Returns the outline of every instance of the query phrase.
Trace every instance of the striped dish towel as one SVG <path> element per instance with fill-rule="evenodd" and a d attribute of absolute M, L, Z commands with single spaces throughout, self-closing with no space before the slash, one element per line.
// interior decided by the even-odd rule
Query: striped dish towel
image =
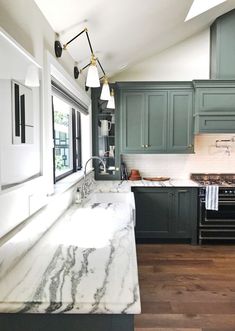
<path fill-rule="evenodd" d="M 206 198 L 205 205 L 207 210 L 213 210 L 218 211 L 218 202 L 219 186 L 217 185 L 208 185 L 210 186 L 206 186 Z"/>

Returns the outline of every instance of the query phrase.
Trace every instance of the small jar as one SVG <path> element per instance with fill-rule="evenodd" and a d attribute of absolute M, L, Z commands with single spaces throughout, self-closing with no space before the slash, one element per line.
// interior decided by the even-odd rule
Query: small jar
<path fill-rule="evenodd" d="M 77 188 L 75 196 L 75 202 L 76 204 L 80 204 L 82 201 L 82 197 L 80 188 Z"/>

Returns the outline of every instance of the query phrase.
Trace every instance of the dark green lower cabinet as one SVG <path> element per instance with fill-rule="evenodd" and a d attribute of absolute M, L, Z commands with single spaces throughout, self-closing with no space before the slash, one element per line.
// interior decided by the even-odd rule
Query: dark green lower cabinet
<path fill-rule="evenodd" d="M 134 192 L 136 207 L 136 239 L 190 239 L 192 243 L 196 243 L 197 233 L 197 188 L 190 188 L 186 187 L 178 188 L 170 188 L 160 187 L 156 188 L 150 187 L 146 188 L 140 187 L 133 187 L 132 190 Z"/>

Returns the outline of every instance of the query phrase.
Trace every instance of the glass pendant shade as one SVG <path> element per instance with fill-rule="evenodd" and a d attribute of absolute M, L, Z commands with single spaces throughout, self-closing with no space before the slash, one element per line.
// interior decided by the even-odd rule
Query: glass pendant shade
<path fill-rule="evenodd" d="M 110 90 L 109 86 L 108 81 L 109 80 L 105 79 L 103 84 L 101 93 L 100 98 L 102 100 L 109 100 L 110 98 Z"/>
<path fill-rule="evenodd" d="M 29 65 L 27 69 L 25 80 L 25 85 L 29 87 L 39 87 L 40 85 L 39 79 L 39 75 L 38 68 L 34 65 Z"/>
<path fill-rule="evenodd" d="M 113 89 L 112 89 L 109 101 L 108 100 L 107 108 L 111 109 L 115 109 L 115 106 L 114 93 Z"/>
<path fill-rule="evenodd" d="M 96 60 L 95 60 L 94 56 L 92 56 L 91 63 L 88 69 L 87 77 L 86 82 L 86 86 L 91 87 L 100 87 L 100 82 L 99 78 L 98 71 L 96 64 Z"/>

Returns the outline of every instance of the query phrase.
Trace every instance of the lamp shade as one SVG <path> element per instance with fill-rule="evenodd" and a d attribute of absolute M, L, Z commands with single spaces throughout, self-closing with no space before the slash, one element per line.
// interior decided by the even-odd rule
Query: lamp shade
<path fill-rule="evenodd" d="M 96 60 L 94 56 L 95 55 L 92 55 L 91 64 L 89 66 L 87 76 L 86 82 L 86 86 L 91 87 L 99 87 L 100 85 L 99 77 L 98 72 L 98 70 L 96 64 Z"/>
<path fill-rule="evenodd" d="M 111 109 L 115 109 L 115 103 L 114 94 L 114 90 L 112 89 L 111 91 L 110 98 L 107 105 L 107 108 Z"/>
<path fill-rule="evenodd" d="M 101 100 L 109 100 L 110 98 L 110 90 L 107 78 L 105 78 L 104 81 L 102 88 L 101 94 L 100 97 Z"/>
<path fill-rule="evenodd" d="M 25 85 L 29 87 L 39 87 L 40 85 L 39 78 L 39 74 L 38 69 L 35 65 L 31 64 L 30 64 L 27 69 L 25 80 Z"/>

